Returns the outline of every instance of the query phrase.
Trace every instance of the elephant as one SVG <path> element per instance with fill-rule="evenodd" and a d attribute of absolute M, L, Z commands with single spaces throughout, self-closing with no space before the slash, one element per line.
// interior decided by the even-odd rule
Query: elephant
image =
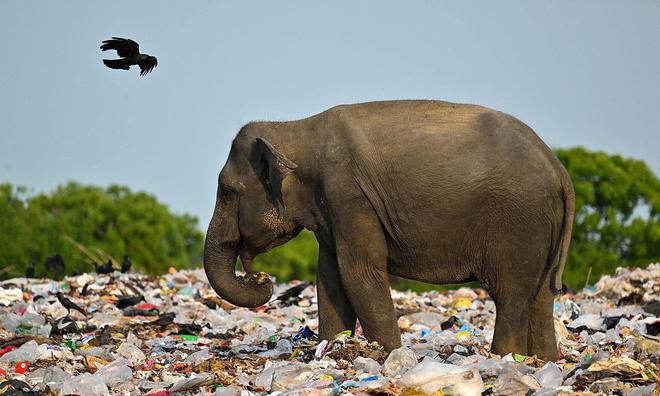
<path fill-rule="evenodd" d="M 479 282 L 496 304 L 496 319 L 491 352 L 502 355 L 513 352 L 553 360 L 559 358 L 553 319 L 553 300 L 563 287 L 561 278 L 571 238 L 575 200 L 572 184 L 566 169 L 532 129 L 511 115 L 476 105 L 429 100 L 395 100 L 335 106 L 310 118 L 281 122 L 251 122 L 242 127 L 232 142 L 228 159 L 219 174 L 215 207 L 207 232 L 204 249 L 204 267 L 211 287 L 225 300 L 240 307 L 258 307 L 270 301 L 274 289 L 268 274 L 251 270 L 254 257 L 294 238 L 303 228 L 314 232 L 319 245 L 316 281 L 320 338 L 329 339 L 343 330 L 354 330 L 358 319 L 367 340 L 376 341 L 388 351 L 400 347 L 401 339 L 389 285 L 389 275 L 435 284 Z M 235 265 L 239 256 L 247 273 L 238 276 Z"/>

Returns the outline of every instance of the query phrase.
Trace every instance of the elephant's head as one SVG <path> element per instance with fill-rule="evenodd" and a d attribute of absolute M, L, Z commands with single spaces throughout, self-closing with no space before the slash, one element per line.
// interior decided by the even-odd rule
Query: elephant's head
<path fill-rule="evenodd" d="M 207 232 L 204 254 L 204 267 L 210 283 L 214 290 L 224 299 L 235 305 L 246 307 L 255 307 L 267 303 L 272 295 L 272 283 L 266 273 L 251 273 L 250 265 L 254 257 L 290 240 L 305 227 L 301 218 L 302 181 L 297 173 L 298 165 L 259 132 L 260 128 L 248 123 L 234 140 L 229 157 L 219 176 L 215 208 Z M 240 256 L 247 274 L 238 277 L 235 272 L 236 259 Z M 292 143 L 276 135 L 277 145 L 287 146 Z"/>

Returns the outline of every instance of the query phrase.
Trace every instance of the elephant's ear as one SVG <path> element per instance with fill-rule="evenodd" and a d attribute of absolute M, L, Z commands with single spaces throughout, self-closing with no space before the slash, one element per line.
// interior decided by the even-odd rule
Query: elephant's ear
<path fill-rule="evenodd" d="M 282 183 L 285 177 L 299 166 L 287 158 L 284 154 L 280 152 L 265 139 L 261 138 L 256 138 L 256 159 L 255 170 L 263 183 L 272 202 L 276 204 L 280 213 L 284 207 L 282 196 Z"/>

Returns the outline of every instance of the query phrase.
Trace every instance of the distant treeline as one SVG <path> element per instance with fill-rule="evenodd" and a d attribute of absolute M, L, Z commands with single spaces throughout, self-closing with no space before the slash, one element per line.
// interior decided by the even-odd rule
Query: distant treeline
<path fill-rule="evenodd" d="M 47 257 L 59 253 L 64 259 L 66 273 L 93 271 L 93 262 L 106 263 L 110 258 L 118 268 L 124 254 L 128 255 L 139 269 L 152 273 L 161 273 L 171 266 L 178 268 L 199 264 L 202 258 L 204 234 L 199 230 L 197 219 L 191 216 L 174 214 L 152 195 L 142 192 L 132 192 L 126 187 L 114 185 L 107 188 L 85 186 L 70 182 L 49 193 L 27 196 L 26 188 L 0 184 L 0 272 L 0 278 L 22 276 L 30 263 L 36 263 L 36 277 L 47 276 L 56 277 L 62 274 L 47 273 L 44 264 Z"/>
<path fill-rule="evenodd" d="M 202 265 L 203 237 L 198 220 L 192 216 L 174 214 L 153 196 L 142 192 L 132 192 L 122 185 L 105 188 L 68 183 L 49 193 L 29 196 L 26 189 L 5 184 L 0 185 L 0 278 L 22 276 L 30 262 L 37 263 L 37 276 L 54 275 L 45 273 L 43 264 L 46 257 L 58 253 L 63 256 L 68 274 L 77 270 L 91 271 L 93 261 L 118 260 L 126 253 L 133 259 L 134 267 L 154 274 L 164 272 L 170 265 L 179 268 Z M 597 281 L 602 274 L 613 273 L 617 266 L 641 266 L 660 260 L 660 181 L 643 161 L 577 148 L 554 151 L 568 170 L 574 184 L 576 195 L 576 216 L 569 259 L 564 274 L 564 280 L 570 287 L 579 288 Z M 312 233 L 305 231 L 292 241 L 258 257 L 255 261 L 255 267 L 277 277 L 281 281 L 296 279 L 314 280 L 318 245 Z M 434 286 L 409 281 L 393 280 L 397 288 L 427 289 Z"/>

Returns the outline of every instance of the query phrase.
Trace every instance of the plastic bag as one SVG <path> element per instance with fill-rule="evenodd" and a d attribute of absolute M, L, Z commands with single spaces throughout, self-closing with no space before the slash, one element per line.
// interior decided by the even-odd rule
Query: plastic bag
<path fill-rule="evenodd" d="M 410 368 L 414 367 L 418 363 L 416 353 L 408 347 L 401 347 L 392 351 L 391 351 L 388 357 L 384 363 L 384 367 L 383 369 L 386 374 L 390 376 L 401 374 Z"/>
<path fill-rule="evenodd" d="M 438 391 L 451 394 L 469 396 L 475 396 L 480 395 L 485 390 L 483 382 L 478 370 L 476 368 L 464 367 L 441 363 L 430 360 L 425 360 L 405 373 L 397 383 L 407 388 L 412 388 L 420 390 L 426 394 L 432 394 Z"/>

